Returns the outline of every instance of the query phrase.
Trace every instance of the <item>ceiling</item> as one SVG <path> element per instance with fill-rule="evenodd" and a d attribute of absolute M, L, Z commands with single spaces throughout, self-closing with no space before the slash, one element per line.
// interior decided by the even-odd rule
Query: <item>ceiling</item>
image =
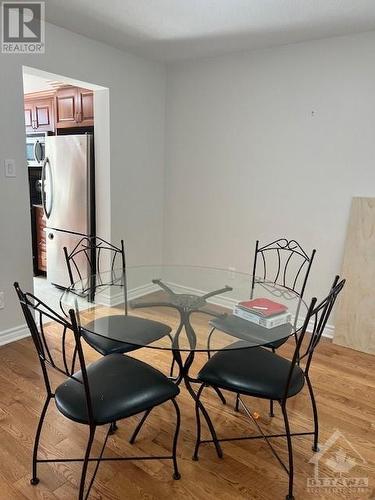
<path fill-rule="evenodd" d="M 24 93 L 26 94 L 34 92 L 43 91 L 53 91 L 56 87 L 57 82 L 50 80 L 44 78 L 33 74 L 29 74 L 24 71 L 23 74 L 23 79 Z"/>
<path fill-rule="evenodd" d="M 102 90 L 107 88 L 94 84 L 74 79 L 53 73 L 48 72 L 35 68 L 23 66 L 23 84 L 24 94 L 43 91 L 54 91 L 59 88 L 65 87 L 69 85 L 77 86 L 81 88 L 93 90 Z"/>
<path fill-rule="evenodd" d="M 375 29 L 375 0 L 105 0 L 46 0 L 46 18 L 49 22 L 121 49 L 130 49 L 139 54 L 163 61 L 167 61 L 223 54 L 232 51 L 274 46 L 303 41 L 360 32 Z"/>

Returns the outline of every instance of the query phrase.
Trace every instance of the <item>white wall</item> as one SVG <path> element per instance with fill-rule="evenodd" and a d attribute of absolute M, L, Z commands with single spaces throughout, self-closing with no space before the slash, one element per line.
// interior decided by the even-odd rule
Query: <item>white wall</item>
<path fill-rule="evenodd" d="M 13 328 L 18 328 L 23 322 L 12 286 L 13 281 L 17 280 L 27 289 L 31 289 L 31 251 L 27 180 L 27 170 L 25 166 L 25 144 L 23 111 L 22 65 L 36 68 L 109 88 L 110 102 L 110 137 L 111 203 L 111 236 L 114 242 L 123 236 L 128 244 L 128 263 L 161 262 L 162 248 L 165 105 L 165 67 L 125 53 L 51 25 L 46 26 L 46 54 L 33 56 L 9 55 L 0 54 L 0 289 L 5 291 L 6 308 L 0 311 L 0 332 Z M 6 158 L 15 158 L 19 175 L 14 179 L 5 179 L 2 162 Z"/>
<path fill-rule="evenodd" d="M 124 236 L 128 244 L 129 264 L 168 262 L 234 267 L 247 271 L 256 237 L 264 241 L 285 235 L 298 239 L 308 249 L 316 246 L 318 252 L 309 292 L 323 295 L 335 271 L 339 270 L 351 196 L 375 196 L 375 150 L 374 131 L 375 101 L 375 33 L 326 40 L 172 65 L 168 69 L 166 102 L 166 68 L 53 26 L 47 26 L 45 56 L 0 55 L 0 290 L 5 290 L 6 308 L 0 311 L 0 333 L 23 324 L 11 284 L 16 278 L 26 288 L 31 289 L 31 245 L 24 143 L 22 64 L 106 87 L 110 90 L 110 113 L 111 227 L 109 233 L 114 241 Z M 5 180 L 2 163 L 4 158 L 15 158 L 18 169 L 18 178 Z"/>
<path fill-rule="evenodd" d="M 240 270 L 247 270 L 253 257 L 253 247 L 257 238 L 264 242 L 285 236 L 297 239 L 307 250 L 316 247 L 318 252 L 308 294 L 323 295 L 340 267 L 351 196 L 375 196 L 375 32 L 355 36 L 336 38 L 178 64 L 169 68 L 167 83 L 166 181 L 164 261 L 225 267 L 233 266 Z"/>

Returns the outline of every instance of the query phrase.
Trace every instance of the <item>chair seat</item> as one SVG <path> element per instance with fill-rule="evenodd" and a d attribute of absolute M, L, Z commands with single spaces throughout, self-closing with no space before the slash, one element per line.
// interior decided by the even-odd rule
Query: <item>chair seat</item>
<path fill-rule="evenodd" d="M 93 410 L 94 420 L 97 425 L 101 425 L 122 419 L 136 414 L 163 403 L 178 395 L 179 391 L 178 387 L 164 375 L 154 368 L 136 359 L 118 354 L 112 354 L 104 357 L 87 367 L 90 391 Z M 55 400 L 58 410 L 68 418 L 77 422 L 87 424 L 89 421 L 83 384 L 73 379 L 69 379 L 58 387 L 55 393 Z M 74 376 L 78 379 L 82 380 L 81 372 L 77 372 Z"/>
<path fill-rule="evenodd" d="M 249 347 L 263 345 L 271 348 L 273 344 L 281 345 L 288 340 L 293 331 L 292 324 L 288 323 L 269 329 L 263 327 L 251 322 L 231 314 L 226 314 L 210 320 L 209 324 L 213 327 L 228 334 L 237 339 L 240 339 L 246 341 Z"/>
<path fill-rule="evenodd" d="M 284 343 L 288 341 L 289 337 L 288 337 L 280 340 L 269 343 L 263 346 L 264 347 L 275 350 L 282 346 Z"/>
<path fill-rule="evenodd" d="M 198 373 L 198 379 L 206 384 L 242 394 L 266 399 L 279 400 L 283 398 L 291 364 L 288 360 L 260 347 L 246 348 L 240 346 L 247 346 L 246 342 L 240 341 L 232 344 L 232 350 L 217 351 Z M 304 374 L 301 368 L 296 366 L 293 373 L 287 397 L 295 396 L 304 387 Z"/>
<path fill-rule="evenodd" d="M 170 333 L 171 329 L 168 325 L 155 321 L 134 316 L 124 315 L 112 315 L 96 319 L 82 327 L 82 335 L 88 344 L 101 354 L 106 355 L 114 353 L 124 353 L 132 351 L 149 344 L 161 338 Z M 122 342 L 121 338 L 128 340 L 129 342 Z M 113 340 L 114 337 L 119 340 Z M 134 343 L 131 342 L 134 338 Z"/>

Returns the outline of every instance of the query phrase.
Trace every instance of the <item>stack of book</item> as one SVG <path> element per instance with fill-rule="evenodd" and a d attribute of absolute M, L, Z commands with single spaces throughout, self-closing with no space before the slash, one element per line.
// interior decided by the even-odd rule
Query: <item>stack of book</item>
<path fill-rule="evenodd" d="M 291 322 L 292 317 L 290 312 L 288 312 L 287 307 L 284 305 L 265 298 L 259 298 L 240 302 L 234 306 L 233 313 L 236 316 L 261 326 L 269 329 Z"/>

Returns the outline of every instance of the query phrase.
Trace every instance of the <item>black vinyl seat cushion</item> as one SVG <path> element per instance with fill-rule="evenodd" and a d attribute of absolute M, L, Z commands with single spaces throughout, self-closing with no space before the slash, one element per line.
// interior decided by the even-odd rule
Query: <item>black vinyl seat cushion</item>
<path fill-rule="evenodd" d="M 200 371 L 197 378 L 206 384 L 242 394 L 266 399 L 279 400 L 284 398 L 287 380 L 291 366 L 291 362 L 261 347 L 245 348 L 241 349 L 241 345 L 248 345 L 242 341 L 232 344 L 233 350 L 222 350 L 213 355 Z M 300 367 L 295 365 L 289 389 L 288 397 L 294 396 L 301 391 L 304 385 L 304 373 Z"/>
<path fill-rule="evenodd" d="M 82 335 L 88 344 L 101 354 L 106 355 L 114 353 L 123 353 L 130 352 L 159 339 L 170 333 L 171 329 L 168 325 L 155 321 L 134 316 L 124 315 L 112 315 L 96 319 L 82 327 Z M 134 340 L 134 343 L 121 341 L 121 337 L 127 340 Z M 115 338 L 120 340 L 113 340 Z"/>
<path fill-rule="evenodd" d="M 122 419 L 141 412 L 170 400 L 179 394 L 179 388 L 163 374 L 147 364 L 133 358 L 119 354 L 111 354 L 100 359 L 87 367 L 87 371 L 89 382 L 94 420 L 97 425 L 101 425 Z M 69 419 L 81 423 L 88 424 L 88 417 L 84 385 L 76 380 L 70 378 L 60 385 L 55 392 L 55 400 L 58 410 Z M 81 372 L 76 372 L 75 378 L 82 380 Z"/>
<path fill-rule="evenodd" d="M 209 324 L 216 329 L 226 333 L 236 339 L 247 341 L 248 346 L 254 345 L 255 346 L 264 345 L 264 347 L 273 348 L 278 348 L 287 341 L 289 337 L 293 332 L 293 328 L 291 324 L 287 323 L 271 329 L 266 329 L 263 327 L 251 322 L 231 314 L 226 314 L 210 320 Z M 266 338 L 269 342 L 265 343 Z"/>
<path fill-rule="evenodd" d="M 282 346 L 284 343 L 288 341 L 289 337 L 287 338 L 286 338 L 276 341 L 270 343 L 265 345 L 264 347 L 266 347 L 270 349 L 274 349 L 275 350 Z"/>

